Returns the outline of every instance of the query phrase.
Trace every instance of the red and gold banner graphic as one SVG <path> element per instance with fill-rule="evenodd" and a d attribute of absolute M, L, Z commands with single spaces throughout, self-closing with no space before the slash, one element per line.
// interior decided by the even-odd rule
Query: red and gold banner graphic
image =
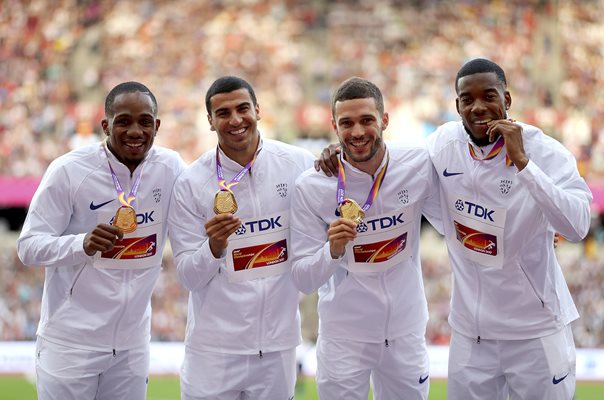
<path fill-rule="evenodd" d="M 481 232 L 468 227 L 456 221 L 454 221 L 456 231 L 457 239 L 461 242 L 463 246 L 471 250 L 488 255 L 497 256 L 497 236 Z"/>
<path fill-rule="evenodd" d="M 287 244 L 286 238 L 273 243 L 257 245 L 233 250 L 232 255 L 233 263 L 235 271 L 272 266 L 287 261 L 288 257 Z"/>
<path fill-rule="evenodd" d="M 157 240 L 156 233 L 148 236 L 140 238 L 125 238 L 116 242 L 113 249 L 102 253 L 101 258 L 117 259 L 124 260 L 138 259 L 150 257 L 156 255 L 157 245 Z"/>
<path fill-rule="evenodd" d="M 380 263 L 391 259 L 405 249 L 407 241 L 407 232 L 406 232 L 395 238 L 374 243 L 370 243 L 355 245 L 353 247 L 354 261 L 358 263 Z"/>

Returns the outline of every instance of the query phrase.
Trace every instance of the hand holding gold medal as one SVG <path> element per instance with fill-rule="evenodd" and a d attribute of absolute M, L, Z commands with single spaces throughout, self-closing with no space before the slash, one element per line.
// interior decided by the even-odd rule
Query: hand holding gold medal
<path fill-rule="evenodd" d="M 229 190 L 220 190 L 215 194 L 214 203 L 214 210 L 215 214 L 220 214 L 227 213 L 234 214 L 238 210 L 238 206 L 234 194 Z"/>
<path fill-rule="evenodd" d="M 340 214 L 342 218 L 350 220 L 357 224 L 361 223 L 365 216 L 365 213 L 359 204 L 355 201 L 351 199 L 345 199 L 343 203 L 339 207 Z"/>

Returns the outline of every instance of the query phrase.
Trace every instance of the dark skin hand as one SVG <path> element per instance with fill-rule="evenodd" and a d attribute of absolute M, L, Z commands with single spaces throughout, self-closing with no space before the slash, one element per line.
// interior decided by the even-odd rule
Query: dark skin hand
<path fill-rule="evenodd" d="M 98 224 L 94 229 L 85 236 L 83 244 L 84 251 L 87 255 L 92 256 L 98 251 L 105 252 L 113 249 L 116 241 L 123 239 L 123 231 L 116 227 L 108 224 Z"/>
<path fill-rule="evenodd" d="M 315 160 L 314 165 L 316 171 L 323 171 L 328 177 L 334 176 L 338 176 L 338 156 L 341 151 L 339 144 L 330 144 L 328 147 L 324 148 L 319 159 Z"/>
<path fill-rule="evenodd" d="M 519 171 L 523 170 L 526 166 L 529 160 L 524 150 L 522 135 L 522 127 L 514 123 L 515 121 L 507 119 L 503 119 L 499 120 L 494 120 L 487 123 L 488 129 L 487 134 L 491 143 L 494 142 L 499 135 L 504 137 L 507 155 Z"/>
<path fill-rule="evenodd" d="M 210 249 L 215 258 L 220 258 L 220 257 L 228 245 L 228 237 L 236 231 L 241 225 L 240 219 L 232 214 L 228 213 L 223 213 L 215 216 L 206 223 L 204 227 L 205 227 L 209 242 Z"/>

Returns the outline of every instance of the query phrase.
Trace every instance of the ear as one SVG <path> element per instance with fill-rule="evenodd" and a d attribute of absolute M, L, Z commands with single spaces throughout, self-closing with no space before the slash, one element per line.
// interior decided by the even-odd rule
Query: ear
<path fill-rule="evenodd" d="M 512 102 L 511 94 L 506 89 L 504 96 L 505 100 L 505 104 L 506 110 L 509 110 L 511 106 Z"/>
<path fill-rule="evenodd" d="M 335 119 L 332 118 L 331 121 L 332 128 L 333 128 L 336 133 L 337 133 L 337 125 Z"/>
<path fill-rule="evenodd" d="M 161 124 L 161 120 L 160 119 L 156 119 L 155 126 L 155 135 L 157 135 L 157 133 Z"/>
<path fill-rule="evenodd" d="M 384 130 L 388 127 L 389 121 L 389 116 L 387 112 L 384 112 L 383 116 L 382 117 L 382 130 Z"/>
<path fill-rule="evenodd" d="M 213 125 L 213 121 L 211 116 L 209 113 L 207 116 L 208 122 L 210 126 L 210 130 L 212 131 L 216 131 Z"/>
<path fill-rule="evenodd" d="M 459 107 L 459 98 L 456 98 L 455 103 L 457 112 L 461 115 Z"/>
<path fill-rule="evenodd" d="M 256 120 L 259 121 L 261 119 L 260 112 L 260 108 L 258 102 L 255 107 L 256 116 Z"/>
<path fill-rule="evenodd" d="M 103 119 L 101 122 L 102 129 L 104 133 L 108 136 L 109 136 L 109 125 L 107 119 Z"/>

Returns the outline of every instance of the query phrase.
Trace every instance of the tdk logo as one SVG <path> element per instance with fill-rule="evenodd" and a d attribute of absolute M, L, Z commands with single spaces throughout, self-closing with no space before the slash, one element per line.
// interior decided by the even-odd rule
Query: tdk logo
<path fill-rule="evenodd" d="M 495 211 L 471 202 L 465 201 L 458 199 L 455 204 L 455 208 L 459 211 L 463 211 L 467 208 L 466 212 L 479 218 L 487 219 L 494 222 L 492 215 Z"/>
<path fill-rule="evenodd" d="M 398 224 L 402 224 L 405 222 L 402 218 L 403 213 L 396 215 L 383 217 L 367 221 L 366 223 L 371 225 L 372 230 L 382 229 L 386 229 L 397 225 Z"/>
<path fill-rule="evenodd" d="M 243 223 L 241 227 L 235 232 L 238 236 L 244 234 L 249 230 L 250 233 L 260 232 L 282 227 L 279 220 L 280 220 L 281 216 L 273 217 L 267 219 L 263 219 L 254 221 L 250 221 Z"/>
<path fill-rule="evenodd" d="M 146 212 L 138 214 L 136 214 L 136 221 L 138 225 L 141 225 L 154 222 L 153 215 L 154 211 L 150 211 L 152 212 Z M 112 217 L 109 223 L 111 225 L 112 225 L 115 217 Z"/>

